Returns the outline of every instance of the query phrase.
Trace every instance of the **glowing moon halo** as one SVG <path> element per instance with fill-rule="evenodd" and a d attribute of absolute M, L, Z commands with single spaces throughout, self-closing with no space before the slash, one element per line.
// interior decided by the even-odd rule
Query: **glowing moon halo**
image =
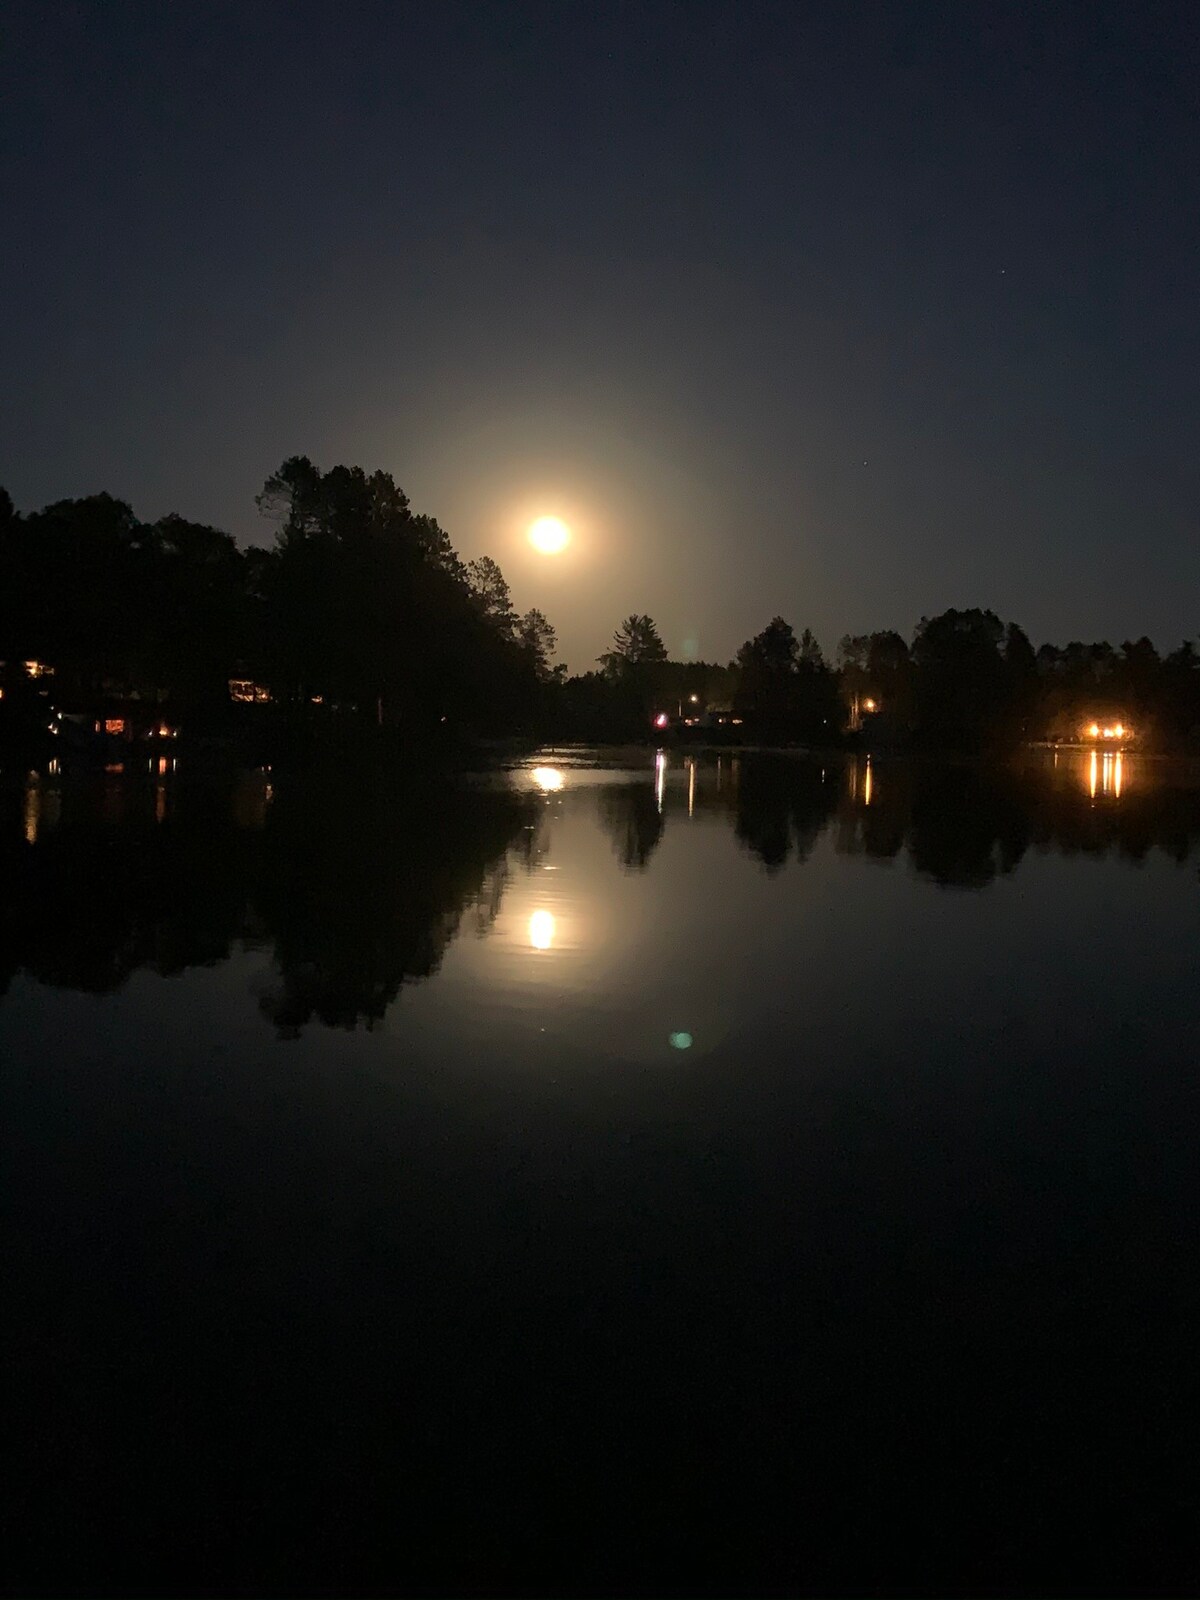
<path fill-rule="evenodd" d="M 561 519 L 551 516 L 545 516 L 537 519 L 532 523 L 528 531 L 529 543 L 542 554 L 556 554 L 562 551 L 570 540 L 570 530 Z"/>

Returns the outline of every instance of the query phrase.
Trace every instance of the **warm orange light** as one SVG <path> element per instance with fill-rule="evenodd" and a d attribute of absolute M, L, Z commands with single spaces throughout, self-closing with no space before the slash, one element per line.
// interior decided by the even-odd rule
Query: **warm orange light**
<path fill-rule="evenodd" d="M 551 947 L 555 932 L 555 918 L 548 910 L 538 910 L 531 915 L 528 927 L 530 944 L 536 950 L 546 950 Z"/>
<path fill-rule="evenodd" d="M 556 768 L 545 766 L 540 766 L 532 770 L 531 777 L 540 790 L 546 793 L 555 792 L 561 790 L 564 784 L 563 774 Z"/>
<path fill-rule="evenodd" d="M 876 704 L 875 700 L 871 698 L 866 698 L 863 703 L 865 711 L 874 712 L 876 708 Z"/>
<path fill-rule="evenodd" d="M 551 516 L 537 518 L 528 529 L 529 543 L 542 554 L 558 554 L 565 548 L 570 539 L 570 530 L 561 519 Z"/>
<path fill-rule="evenodd" d="M 269 703 L 272 698 L 270 690 L 266 687 L 248 679 L 230 679 L 228 685 L 230 698 L 236 702 L 247 703 Z M 321 697 L 313 697 L 313 703 L 320 703 Z"/>
<path fill-rule="evenodd" d="M 1120 720 L 1114 723 L 1101 725 L 1095 721 L 1081 727 L 1081 736 L 1089 739 L 1120 740 L 1132 737 L 1132 730 Z"/>

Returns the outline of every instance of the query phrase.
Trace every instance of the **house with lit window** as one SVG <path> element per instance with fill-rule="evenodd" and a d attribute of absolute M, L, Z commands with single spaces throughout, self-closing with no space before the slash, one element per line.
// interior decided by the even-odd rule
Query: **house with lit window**
<path fill-rule="evenodd" d="M 270 704 L 274 700 L 270 688 L 250 677 L 236 677 L 228 679 L 228 691 L 230 700 L 237 704 Z"/>
<path fill-rule="evenodd" d="M 179 725 L 159 707 L 131 701 L 108 701 L 94 704 L 66 703 L 47 712 L 46 732 L 66 750 L 82 754 L 111 756 L 137 746 L 151 749 L 174 748 L 180 733 Z"/>

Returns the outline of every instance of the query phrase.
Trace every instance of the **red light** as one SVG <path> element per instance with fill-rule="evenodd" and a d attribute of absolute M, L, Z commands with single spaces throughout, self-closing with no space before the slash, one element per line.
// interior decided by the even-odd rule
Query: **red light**
<path fill-rule="evenodd" d="M 666 713 L 659 713 L 654 720 L 654 725 L 660 729 L 667 727 L 669 719 Z"/>

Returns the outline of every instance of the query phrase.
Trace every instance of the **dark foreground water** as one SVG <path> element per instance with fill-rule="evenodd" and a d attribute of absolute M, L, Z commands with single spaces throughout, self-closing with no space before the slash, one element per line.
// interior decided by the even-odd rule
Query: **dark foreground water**
<path fill-rule="evenodd" d="M 302 781 L 261 772 L 227 783 L 164 770 L 0 776 L 0 1037 L 5 1215 L 3 1572 L 18 1591 L 1161 1592 L 1200 1583 L 1196 1409 L 1200 1335 L 1200 795 L 1183 773 L 1134 758 L 1038 757 L 1013 770 L 638 756 L 622 766 L 549 752 L 507 776 L 465 783 L 346 774 Z"/>

